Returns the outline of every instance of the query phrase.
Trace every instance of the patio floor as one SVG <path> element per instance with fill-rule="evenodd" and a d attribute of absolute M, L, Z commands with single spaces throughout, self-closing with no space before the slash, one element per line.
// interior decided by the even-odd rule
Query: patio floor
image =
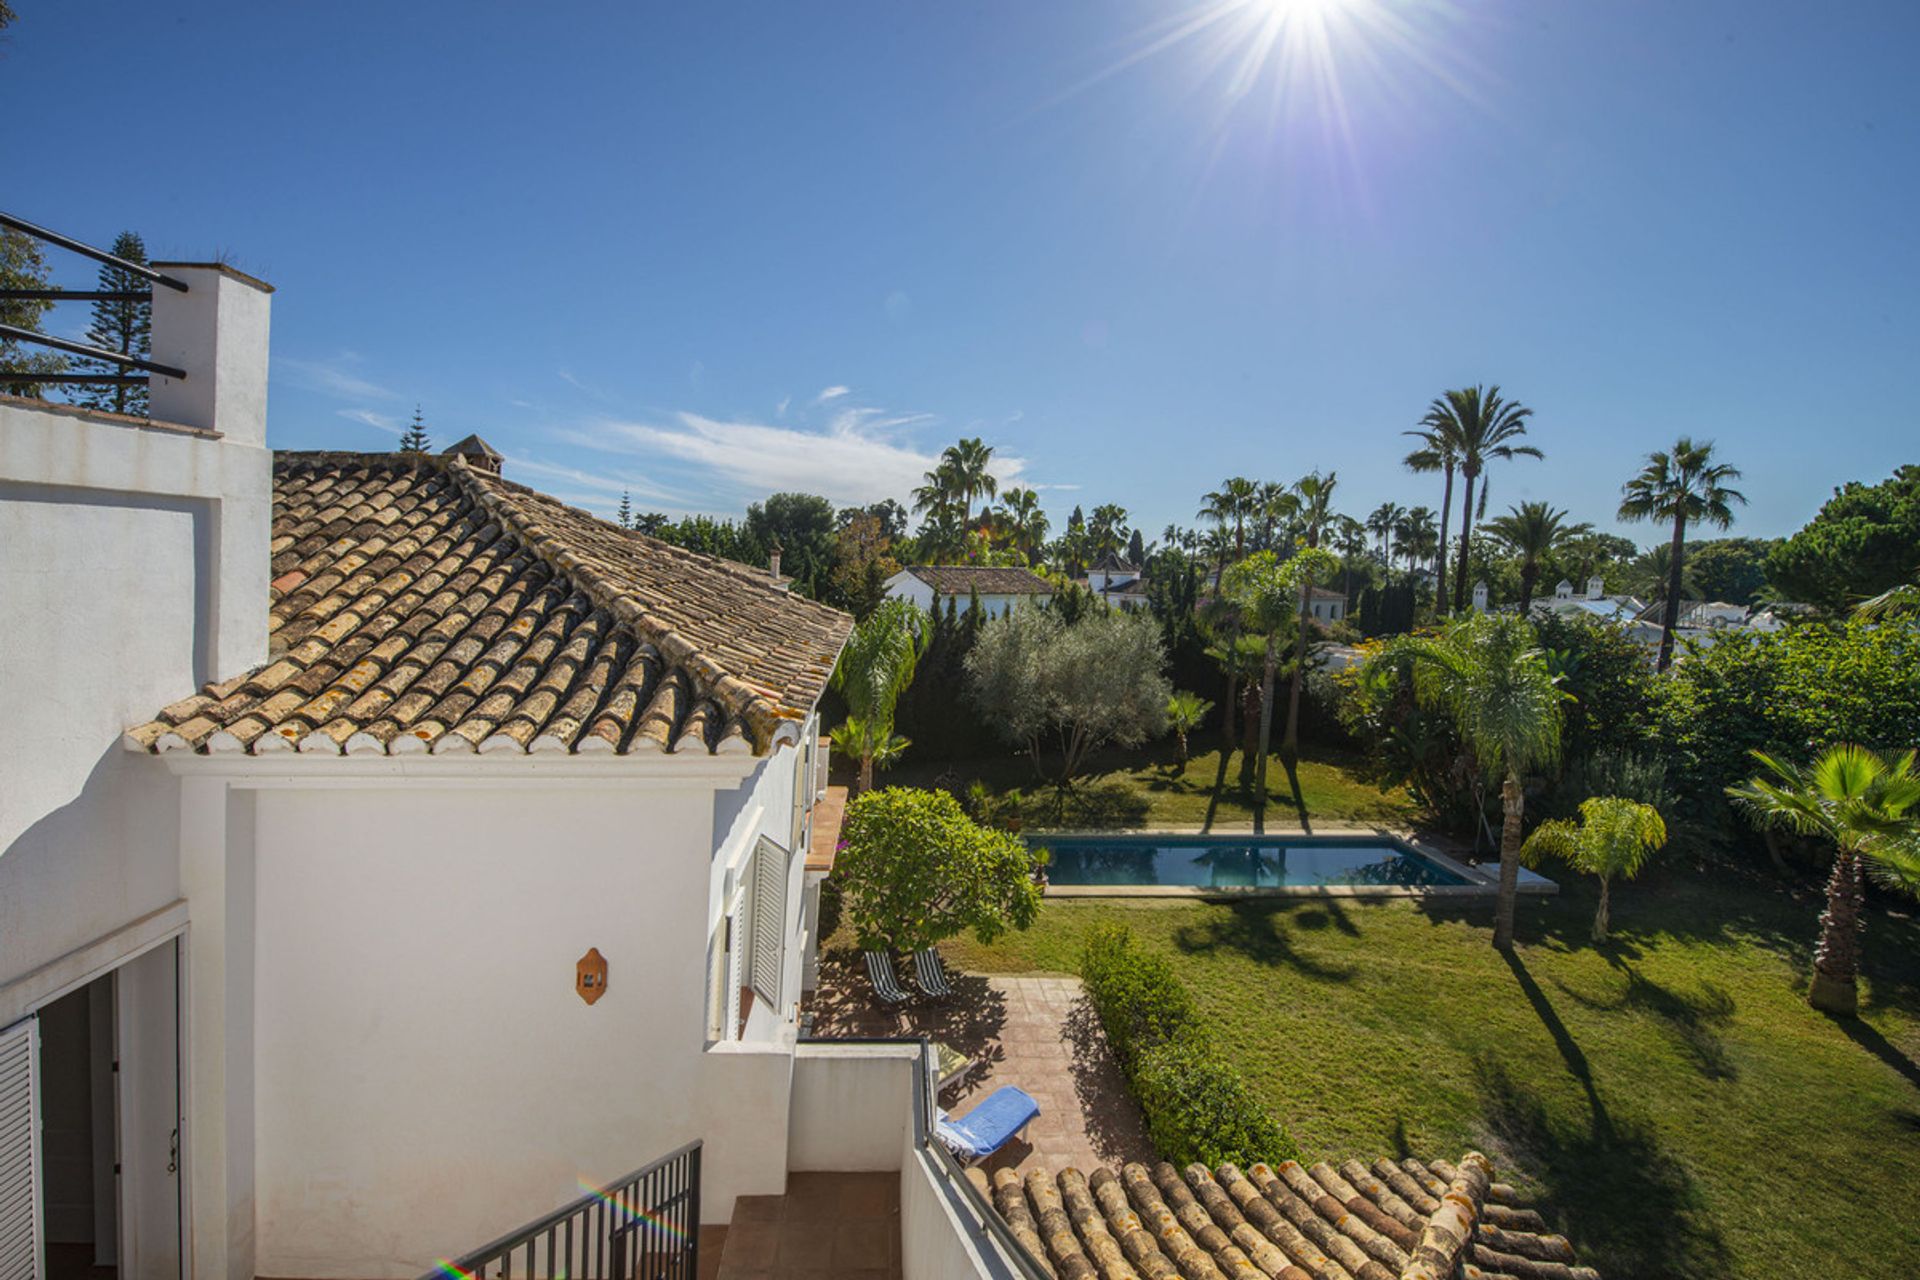
<path fill-rule="evenodd" d="M 816 1037 L 922 1035 L 951 1046 L 974 1060 L 968 1073 L 941 1091 L 941 1105 L 958 1117 L 1000 1086 L 1014 1083 L 1037 1100 L 1041 1114 L 1028 1129 L 1025 1141 L 1013 1139 L 980 1168 L 1092 1168 L 1151 1158 L 1142 1122 L 1076 977 L 991 977 L 950 973 L 955 992 L 940 1003 L 917 996 L 900 1010 L 886 1010 L 873 999 L 857 955 L 822 955 L 819 990 L 807 1000 Z"/>

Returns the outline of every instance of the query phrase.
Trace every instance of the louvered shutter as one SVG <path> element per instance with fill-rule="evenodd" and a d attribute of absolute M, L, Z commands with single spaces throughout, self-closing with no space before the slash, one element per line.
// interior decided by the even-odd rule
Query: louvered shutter
<path fill-rule="evenodd" d="M 752 915 L 752 939 L 750 953 L 752 987 L 757 996 L 779 1011 L 788 871 L 786 852 L 772 840 L 762 837 L 756 849 L 755 858 Z"/>
<path fill-rule="evenodd" d="M 38 1120 L 39 1116 L 37 1024 L 32 1017 L 0 1032 L 0 1280 L 33 1280 L 44 1275 L 40 1226 L 38 1151 Z"/>

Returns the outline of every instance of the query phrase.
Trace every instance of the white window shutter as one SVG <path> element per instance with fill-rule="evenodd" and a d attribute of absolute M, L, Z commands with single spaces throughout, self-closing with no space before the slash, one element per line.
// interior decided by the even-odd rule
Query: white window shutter
<path fill-rule="evenodd" d="M 40 1176 L 38 1166 L 39 1101 L 37 1023 L 32 1017 L 0 1032 L 0 1280 L 32 1280 L 45 1275 L 40 1226 Z"/>
<path fill-rule="evenodd" d="M 785 850 L 772 840 L 762 837 L 755 851 L 752 902 L 751 983 L 756 995 L 779 1011 L 788 871 L 788 858 Z"/>

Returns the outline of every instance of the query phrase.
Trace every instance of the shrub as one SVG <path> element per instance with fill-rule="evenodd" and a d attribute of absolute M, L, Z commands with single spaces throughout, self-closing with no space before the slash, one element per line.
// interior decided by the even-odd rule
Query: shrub
<path fill-rule="evenodd" d="M 1165 1159 L 1175 1164 L 1276 1161 L 1295 1156 L 1292 1140 L 1255 1100 L 1239 1073 L 1222 1061 L 1210 1040 L 1187 991 L 1165 956 L 1136 949 L 1129 929 L 1104 924 L 1093 929 L 1082 956 L 1081 973 L 1091 1003 L 1145 1119 L 1150 1140 Z"/>
<path fill-rule="evenodd" d="M 1041 896 L 1033 877 L 1037 858 L 1019 838 L 973 822 L 948 791 L 889 788 L 861 795 L 849 808 L 835 874 L 842 884 L 843 907 L 863 949 L 919 950 L 969 930 L 983 944 L 1010 929 L 1026 929 L 1039 912 Z"/>

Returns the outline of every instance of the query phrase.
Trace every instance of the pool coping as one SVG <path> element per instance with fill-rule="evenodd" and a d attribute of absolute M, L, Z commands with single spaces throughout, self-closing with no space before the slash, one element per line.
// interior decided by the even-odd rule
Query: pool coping
<path fill-rule="evenodd" d="M 1483 897 L 1498 893 L 1498 863 L 1486 871 L 1461 861 L 1412 829 L 1371 826 L 1269 827 L 1256 832 L 1249 823 L 1245 830 L 1189 827 L 1155 827 L 1094 829 L 1048 828 L 1021 832 L 1024 839 L 1044 841 L 1047 836 L 1086 838 L 1168 835 L 1232 839 L 1245 836 L 1280 839 L 1325 836 L 1373 836 L 1393 840 L 1470 882 L 1465 884 L 1420 886 L 1366 885 L 1212 886 L 1182 885 L 1047 885 L 1045 895 L 1057 898 L 1210 898 L 1289 897 L 1334 898 L 1369 897 L 1422 899 L 1432 897 Z M 1516 887 L 1519 894 L 1547 896 L 1559 893 L 1558 883 L 1543 878 L 1539 883 L 1522 882 Z"/>

